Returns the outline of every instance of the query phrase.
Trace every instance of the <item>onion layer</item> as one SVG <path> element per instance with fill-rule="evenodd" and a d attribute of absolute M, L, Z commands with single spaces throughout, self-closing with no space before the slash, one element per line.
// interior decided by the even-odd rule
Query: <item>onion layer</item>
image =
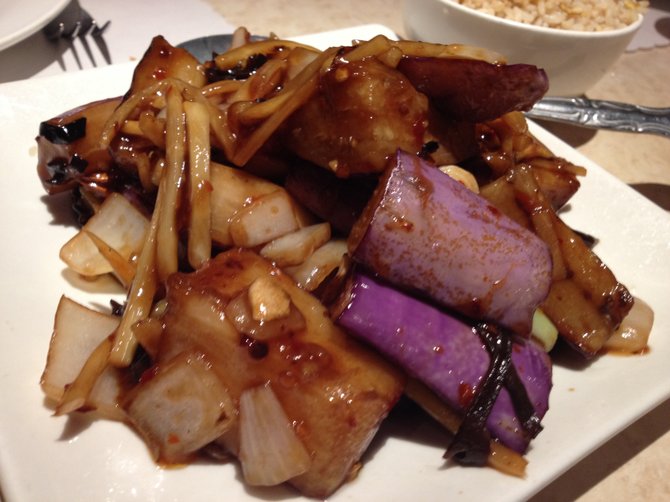
<path fill-rule="evenodd" d="M 56 314 L 53 334 L 48 354 L 46 367 L 41 379 L 41 385 L 44 392 L 49 398 L 57 401 L 61 399 L 68 385 L 74 381 L 90 356 L 98 345 L 105 339 L 112 334 L 119 324 L 118 318 L 88 308 L 64 296 L 60 300 Z"/>
<path fill-rule="evenodd" d="M 303 473 L 309 469 L 311 460 L 308 452 L 295 433 L 291 422 L 284 411 L 279 401 L 269 385 L 264 385 L 245 390 L 240 397 L 240 449 L 239 456 L 246 482 L 252 485 L 270 486 L 279 484 Z"/>
<path fill-rule="evenodd" d="M 639 298 L 635 298 L 633 306 L 618 328 L 604 344 L 605 350 L 627 353 L 640 353 L 646 350 L 654 319 L 654 313 L 650 306 Z"/>
<path fill-rule="evenodd" d="M 127 410 L 130 420 L 144 437 L 158 459 L 170 463 L 178 463 L 189 459 L 192 453 L 219 437 L 235 423 L 236 411 L 227 389 L 212 369 L 209 361 L 202 354 L 183 352 L 168 362 L 153 368 L 133 390 L 128 402 Z"/>

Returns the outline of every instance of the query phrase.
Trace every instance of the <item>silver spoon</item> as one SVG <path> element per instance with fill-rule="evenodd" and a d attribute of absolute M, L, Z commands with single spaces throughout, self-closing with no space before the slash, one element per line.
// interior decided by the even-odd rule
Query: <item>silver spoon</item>
<path fill-rule="evenodd" d="M 546 97 L 537 102 L 534 107 L 525 114 L 531 118 L 565 123 L 588 128 L 606 129 L 642 133 L 647 133 L 670 136 L 670 108 L 654 108 L 603 100 L 593 100 L 585 98 L 578 98 Z M 212 55 L 223 53 L 231 47 L 232 34 L 223 34 L 198 38 L 184 42 L 177 46 L 188 50 L 201 62 L 212 59 Z M 266 37 L 252 36 L 252 40 L 261 40 Z"/>

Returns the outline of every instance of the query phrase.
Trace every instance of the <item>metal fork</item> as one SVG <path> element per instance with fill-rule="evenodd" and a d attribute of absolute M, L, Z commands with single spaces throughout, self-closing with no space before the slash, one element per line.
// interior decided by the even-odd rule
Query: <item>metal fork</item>
<path fill-rule="evenodd" d="M 97 67 L 95 58 L 88 41 L 89 34 L 107 64 L 111 64 L 111 57 L 106 42 L 102 36 L 110 24 L 110 20 L 101 25 L 80 5 L 78 0 L 72 0 L 59 16 L 45 27 L 43 32 L 48 39 L 54 42 L 56 49 L 56 57 L 64 71 L 65 65 L 61 56 L 64 46 L 69 50 L 79 69 L 83 69 L 84 65 L 75 46 L 75 40 L 79 41 L 92 66 Z"/>
<path fill-rule="evenodd" d="M 73 0 L 57 17 L 44 28 L 45 35 L 51 40 L 64 39 L 73 41 L 78 37 L 91 36 L 95 38 L 101 37 L 110 24 L 110 20 L 100 26 L 95 19 L 84 9 L 80 5 L 78 0 Z"/>

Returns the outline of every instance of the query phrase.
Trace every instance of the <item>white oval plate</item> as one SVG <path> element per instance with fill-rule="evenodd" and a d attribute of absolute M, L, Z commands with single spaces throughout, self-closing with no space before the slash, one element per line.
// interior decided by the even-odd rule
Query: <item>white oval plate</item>
<path fill-rule="evenodd" d="M 21 41 L 35 33 L 58 15 L 71 0 L 0 0 L 0 51 Z"/>

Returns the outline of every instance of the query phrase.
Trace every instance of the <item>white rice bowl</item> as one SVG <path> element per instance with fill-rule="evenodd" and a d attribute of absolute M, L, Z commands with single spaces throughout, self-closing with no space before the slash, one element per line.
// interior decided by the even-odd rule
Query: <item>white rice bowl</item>
<path fill-rule="evenodd" d="M 487 48 L 505 56 L 508 63 L 529 63 L 545 69 L 549 77 L 550 86 L 548 95 L 561 96 L 575 96 L 584 94 L 603 77 L 611 66 L 622 54 L 642 23 L 643 3 L 630 0 L 491 0 L 405 0 L 404 9 L 405 29 L 409 38 L 434 43 L 458 43 Z M 507 10 L 504 6 L 516 5 L 524 16 L 532 16 L 537 23 L 559 22 L 561 27 L 547 27 L 501 16 L 504 11 L 507 16 L 518 17 L 516 9 Z M 465 6 L 461 2 L 484 7 L 502 14 L 495 15 L 476 8 Z M 626 8 L 617 14 L 613 7 L 630 3 L 636 8 Z M 554 3 L 565 18 L 560 19 L 551 8 Z M 577 15 L 577 8 L 590 12 Z M 629 16 L 634 20 L 629 24 L 625 24 Z M 621 23 L 624 27 L 610 28 Z M 596 20 L 586 20 L 595 15 Z"/>

